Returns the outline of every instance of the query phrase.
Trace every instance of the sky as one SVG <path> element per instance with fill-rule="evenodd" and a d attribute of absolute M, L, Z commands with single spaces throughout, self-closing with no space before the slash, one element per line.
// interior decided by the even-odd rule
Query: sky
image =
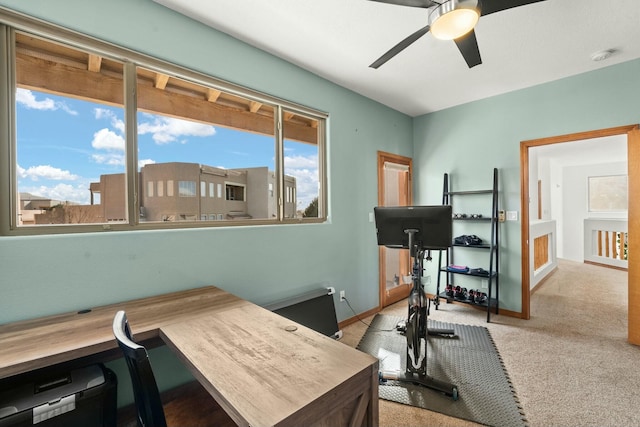
<path fill-rule="evenodd" d="M 89 183 L 98 182 L 102 174 L 124 173 L 125 169 L 125 141 L 124 110 L 120 108 L 18 88 L 16 98 L 18 191 L 57 200 L 86 204 L 90 202 Z M 275 138 L 220 127 L 139 112 L 138 117 L 138 168 L 150 163 L 175 162 L 190 162 L 229 169 L 266 166 L 271 170 L 275 169 Z M 296 177 L 298 209 L 304 209 L 318 193 L 318 152 L 316 146 L 285 140 L 285 174 Z"/>

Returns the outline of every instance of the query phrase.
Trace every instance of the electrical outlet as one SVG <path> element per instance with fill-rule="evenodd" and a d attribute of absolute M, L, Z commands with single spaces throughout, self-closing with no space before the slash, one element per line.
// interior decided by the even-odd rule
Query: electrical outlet
<path fill-rule="evenodd" d="M 340 302 L 346 301 L 345 300 L 346 296 L 345 295 L 345 291 L 343 290 L 341 290 L 339 296 L 340 294 Z"/>
<path fill-rule="evenodd" d="M 506 219 L 505 212 L 504 210 L 500 210 L 498 213 L 498 218 L 499 222 L 505 222 Z"/>

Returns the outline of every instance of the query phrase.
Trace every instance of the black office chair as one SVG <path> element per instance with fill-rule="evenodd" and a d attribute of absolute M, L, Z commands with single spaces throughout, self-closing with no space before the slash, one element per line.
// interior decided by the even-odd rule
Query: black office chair
<path fill-rule="evenodd" d="M 134 394 L 135 404 L 137 411 L 137 416 L 138 426 L 143 427 L 166 427 L 167 424 L 160 395 L 148 356 L 146 349 L 132 340 L 131 332 L 126 315 L 125 311 L 118 311 L 114 317 L 113 326 L 113 332 L 121 350 L 122 350 L 130 373 Z"/>

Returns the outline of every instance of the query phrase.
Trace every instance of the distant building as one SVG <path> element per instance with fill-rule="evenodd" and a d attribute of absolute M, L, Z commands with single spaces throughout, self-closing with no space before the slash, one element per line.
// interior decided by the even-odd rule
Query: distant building
<path fill-rule="evenodd" d="M 127 220 L 126 197 L 126 185 L 125 174 L 121 173 L 119 174 L 111 174 L 101 175 L 99 182 L 90 184 L 90 202 L 91 206 L 100 206 L 100 220 L 94 222 L 124 222 Z"/>
<path fill-rule="evenodd" d="M 61 201 L 49 199 L 24 192 L 18 193 L 18 221 L 19 225 L 29 225 L 36 224 L 36 215 L 46 212 L 46 210 L 62 203 Z"/>
<path fill-rule="evenodd" d="M 252 219 L 268 219 L 277 217 L 277 203 L 274 189 L 276 185 L 275 174 L 266 167 L 261 167 L 242 169 L 226 169 L 192 163 L 171 162 L 145 165 L 140 172 L 140 182 L 142 199 L 141 206 L 141 220 L 154 221 Z M 295 217 L 296 200 L 292 199 L 285 202 L 285 217 Z M 285 193 L 295 194 L 296 178 L 286 176 L 285 181 Z"/>
<path fill-rule="evenodd" d="M 18 210 L 18 221 L 19 225 L 80 223 L 103 222 L 104 218 L 101 213 L 102 211 L 99 206 L 81 205 L 71 202 L 51 199 L 22 192 L 24 193 L 19 193 Z"/>
<path fill-rule="evenodd" d="M 170 162 L 145 165 L 139 172 L 140 221 L 211 221 L 241 219 L 269 219 L 277 217 L 276 183 L 275 174 L 266 167 L 239 169 L 224 169 L 194 163 Z M 26 193 L 20 193 L 20 224 L 47 224 L 123 222 L 127 220 L 125 174 L 106 174 L 100 176 L 100 181 L 90 183 L 90 205 L 80 205 L 43 198 Z M 296 216 L 296 179 L 285 175 L 284 203 L 285 217 L 292 218 Z"/>

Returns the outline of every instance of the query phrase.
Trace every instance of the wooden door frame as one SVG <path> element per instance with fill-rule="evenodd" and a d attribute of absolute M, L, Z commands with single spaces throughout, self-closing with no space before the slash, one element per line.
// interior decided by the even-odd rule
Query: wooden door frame
<path fill-rule="evenodd" d="M 569 134 L 525 141 L 520 142 L 521 201 L 521 245 L 522 297 L 521 318 L 530 319 L 530 265 L 529 258 L 530 254 L 529 235 L 530 222 L 529 213 L 529 148 L 546 145 L 618 135 L 627 135 L 627 144 L 629 148 L 630 132 L 640 129 L 637 124 Z M 634 220 L 638 213 L 638 206 L 632 204 L 630 196 L 629 201 L 629 234 L 632 235 L 632 229 L 640 231 L 640 224 L 634 224 L 638 221 L 632 221 L 632 211 Z M 630 307 L 631 307 L 631 295 L 637 295 L 640 301 L 640 286 L 630 275 L 629 281 Z M 640 333 L 636 331 L 634 340 L 631 336 L 632 328 L 629 328 L 630 342 L 640 341 Z M 635 189 L 635 181 L 630 178 L 629 187 L 629 194 L 631 194 L 632 184 Z M 629 324 L 631 327 L 632 317 L 630 312 L 629 319 Z M 640 325 L 634 328 L 640 330 Z M 640 342 L 633 342 L 639 345 Z"/>
<path fill-rule="evenodd" d="M 412 179 L 413 173 L 412 158 L 382 151 L 377 151 L 378 194 L 378 206 L 382 206 L 385 200 L 384 183 L 384 166 L 385 162 L 389 162 L 407 165 L 409 169 L 408 184 L 408 205 L 413 204 L 413 186 Z M 386 270 L 383 247 L 379 247 L 379 310 L 383 308 L 383 301 L 385 300 L 386 284 Z M 407 295 L 409 287 L 407 290 Z"/>

